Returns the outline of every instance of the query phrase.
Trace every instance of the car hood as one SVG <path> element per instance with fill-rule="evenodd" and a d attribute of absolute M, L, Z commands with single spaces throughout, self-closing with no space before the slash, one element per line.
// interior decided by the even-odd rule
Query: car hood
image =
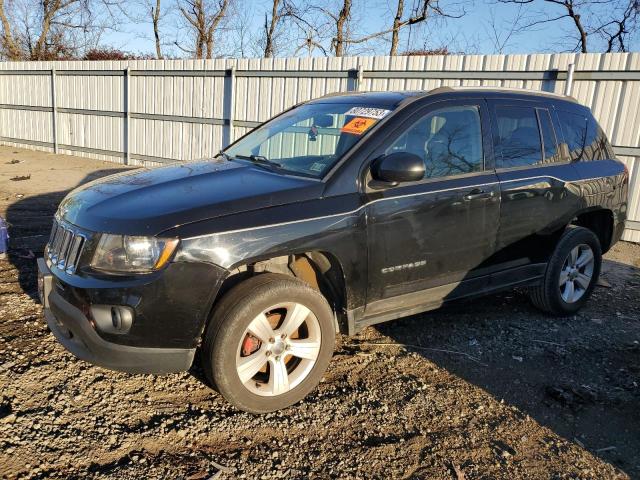
<path fill-rule="evenodd" d="M 234 161 L 202 161 L 191 163 L 175 164 L 160 168 L 135 170 L 106 177 L 86 184 L 72 191 L 60 204 L 58 215 L 76 226 L 96 232 L 136 235 L 156 235 L 167 229 L 193 222 L 234 214 L 241 212 L 302 201 L 319 197 L 322 192 L 323 183 L 314 180 L 278 174 L 247 163 Z"/>

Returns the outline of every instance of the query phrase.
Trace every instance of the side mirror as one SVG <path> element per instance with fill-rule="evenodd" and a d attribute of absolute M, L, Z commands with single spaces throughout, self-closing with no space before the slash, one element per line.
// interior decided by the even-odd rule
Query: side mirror
<path fill-rule="evenodd" d="M 422 180 L 425 174 L 425 168 L 423 159 L 417 155 L 407 152 L 398 152 L 382 156 L 373 161 L 371 168 L 372 178 L 377 181 L 387 183 L 393 185 L 404 182 L 410 182 Z"/>

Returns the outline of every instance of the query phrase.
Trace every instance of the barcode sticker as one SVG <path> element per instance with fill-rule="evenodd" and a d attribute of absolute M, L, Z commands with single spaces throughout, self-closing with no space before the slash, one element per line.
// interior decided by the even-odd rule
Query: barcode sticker
<path fill-rule="evenodd" d="M 350 116 L 354 116 L 371 118 L 376 119 L 381 119 L 390 113 L 390 110 L 378 108 L 364 107 L 353 107 L 344 114 Z"/>

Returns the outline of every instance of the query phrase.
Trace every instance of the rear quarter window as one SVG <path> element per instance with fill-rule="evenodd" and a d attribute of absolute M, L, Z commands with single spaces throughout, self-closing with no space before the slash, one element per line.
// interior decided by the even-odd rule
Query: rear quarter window
<path fill-rule="evenodd" d="M 563 111 L 557 111 L 561 126 L 571 161 L 590 160 L 602 160 L 612 157 L 612 149 L 606 136 L 595 120 L 592 115 Z"/>

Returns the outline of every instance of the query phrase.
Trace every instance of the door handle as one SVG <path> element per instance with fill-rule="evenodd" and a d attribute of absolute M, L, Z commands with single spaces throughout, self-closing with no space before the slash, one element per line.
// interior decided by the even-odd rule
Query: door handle
<path fill-rule="evenodd" d="M 494 196 L 494 191 L 485 191 L 481 189 L 477 188 L 462 196 L 465 201 L 470 201 L 480 199 L 488 199 Z"/>

